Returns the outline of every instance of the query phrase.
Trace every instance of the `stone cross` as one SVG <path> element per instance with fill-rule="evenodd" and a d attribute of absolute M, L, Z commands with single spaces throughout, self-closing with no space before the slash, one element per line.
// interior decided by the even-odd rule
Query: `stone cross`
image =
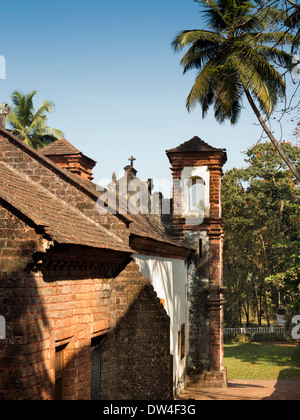
<path fill-rule="evenodd" d="M 132 156 L 127 160 L 129 160 L 132 167 L 133 167 L 133 163 L 136 159 Z"/>

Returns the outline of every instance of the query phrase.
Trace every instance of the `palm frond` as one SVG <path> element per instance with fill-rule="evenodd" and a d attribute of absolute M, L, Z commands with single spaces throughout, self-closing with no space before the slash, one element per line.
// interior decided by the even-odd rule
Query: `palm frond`
<path fill-rule="evenodd" d="M 260 109 L 269 117 L 273 111 L 277 103 L 279 98 L 285 97 L 285 93 L 286 87 L 283 79 L 280 73 L 266 60 L 254 51 L 250 51 L 242 60 L 240 57 L 236 57 L 237 66 L 236 67 L 240 78 L 245 88 L 252 91 L 260 105 Z"/>
<path fill-rule="evenodd" d="M 196 42 L 187 52 L 181 60 L 181 64 L 184 68 L 184 73 L 194 68 L 200 69 L 210 60 L 216 56 L 216 49 L 218 46 L 214 44 L 211 45 L 207 44 L 203 47 L 200 42 Z"/>
<path fill-rule="evenodd" d="M 203 68 L 198 74 L 196 78 L 193 86 L 187 98 L 186 102 L 186 106 L 189 112 L 196 107 L 199 102 L 202 106 L 202 113 L 203 117 L 205 116 L 207 111 L 209 107 L 212 103 L 213 97 L 217 86 L 215 78 L 215 68 L 216 62 L 212 60 L 203 67 Z"/>
<path fill-rule="evenodd" d="M 60 130 L 46 126 L 43 130 L 43 134 L 44 138 L 46 136 L 52 137 L 56 139 L 59 139 L 64 137 L 64 132 Z"/>
<path fill-rule="evenodd" d="M 292 55 L 283 50 L 278 49 L 270 46 L 262 45 L 258 45 L 255 47 L 255 51 L 265 58 L 265 59 L 269 61 L 273 61 L 276 65 L 277 64 L 281 65 L 288 69 L 291 68 L 292 64 Z"/>
<path fill-rule="evenodd" d="M 14 107 L 9 111 L 8 120 L 12 128 L 13 133 L 32 147 L 39 148 L 59 138 L 63 137 L 63 131 L 46 126 L 47 122 L 47 114 L 53 111 L 54 103 L 50 101 L 44 101 L 37 111 L 34 111 L 33 102 L 33 98 L 37 91 L 33 91 L 26 95 L 15 90 L 11 96 Z"/>
<path fill-rule="evenodd" d="M 181 64 L 184 68 L 184 73 L 192 69 L 198 69 L 195 81 L 186 101 L 186 105 L 189 112 L 199 104 L 202 108 L 202 117 L 206 115 L 210 106 L 214 107 L 215 118 L 220 122 L 229 119 L 233 125 L 238 121 L 242 107 L 242 97 L 246 90 L 251 92 L 260 105 L 260 108 L 269 118 L 280 98 L 284 98 L 286 88 L 283 77 L 271 63 L 291 68 L 292 62 L 292 56 L 283 48 L 287 45 L 293 45 L 295 39 L 289 34 L 281 31 L 273 32 L 266 32 L 266 22 L 270 23 L 274 19 L 281 20 L 285 18 L 278 7 L 257 9 L 251 0 L 194 0 L 202 5 L 204 12 L 213 31 L 200 30 L 184 31 L 176 36 L 172 44 L 175 51 L 179 51 L 188 46 L 188 50 L 181 60 Z M 297 43 L 300 43 L 300 29 Z"/>
<path fill-rule="evenodd" d="M 291 52 L 292 54 L 296 52 L 298 50 L 300 43 L 300 27 L 294 37 L 294 39 L 292 43 Z"/>
<path fill-rule="evenodd" d="M 41 132 L 44 130 L 45 126 L 46 120 L 45 116 L 40 116 L 36 118 L 35 118 L 27 129 L 28 131 L 28 133 Z"/>
<path fill-rule="evenodd" d="M 38 109 L 33 115 L 33 119 L 40 117 L 38 116 L 43 116 L 47 114 L 52 113 L 54 108 L 54 103 L 46 100 L 42 104 Z"/>
<path fill-rule="evenodd" d="M 222 36 L 213 32 L 205 30 L 198 30 L 189 30 L 180 32 L 174 39 L 171 44 L 175 51 L 179 51 L 188 46 L 196 42 L 200 42 L 207 43 L 211 45 L 216 45 L 221 42 L 222 42 L 223 38 Z"/>
<path fill-rule="evenodd" d="M 222 124 L 225 120 L 229 120 L 233 125 L 237 123 L 242 109 L 241 100 L 243 93 L 243 87 L 236 72 L 235 72 L 230 61 L 230 65 L 227 70 L 227 62 L 220 69 L 220 73 L 219 83 L 215 93 L 214 100 L 215 118 Z"/>
<path fill-rule="evenodd" d="M 291 45 L 294 39 L 294 36 L 289 33 L 287 33 L 282 31 L 278 31 L 276 32 L 263 32 L 254 34 L 257 43 L 263 44 L 266 43 L 270 43 L 280 45 Z"/>
<path fill-rule="evenodd" d="M 224 14 L 221 12 L 224 10 L 220 1 L 210 0 L 202 0 L 198 2 L 201 3 L 204 7 L 204 11 L 203 9 L 204 16 L 206 16 L 207 23 L 215 29 L 220 30 L 222 30 L 228 27 L 228 23 L 225 18 Z"/>
<path fill-rule="evenodd" d="M 10 109 L 9 113 L 7 115 L 7 120 L 11 126 L 11 127 L 13 130 L 16 129 L 23 130 L 24 128 L 24 127 L 12 109 Z"/>

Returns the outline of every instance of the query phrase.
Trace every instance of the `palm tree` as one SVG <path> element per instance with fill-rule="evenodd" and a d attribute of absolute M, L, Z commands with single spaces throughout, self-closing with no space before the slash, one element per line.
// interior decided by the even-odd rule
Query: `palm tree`
<path fill-rule="evenodd" d="M 176 52 L 186 47 L 190 47 L 180 62 L 184 68 L 184 73 L 192 69 L 198 70 L 194 84 L 186 101 L 186 105 L 189 112 L 199 103 L 202 108 L 203 119 L 212 105 L 215 117 L 221 124 L 224 120 L 230 120 L 232 124 L 237 124 L 242 108 L 244 94 L 246 96 L 255 114 L 264 130 L 296 178 L 300 183 L 300 174 L 274 137 L 266 122 L 272 113 L 279 99 L 285 98 L 286 86 L 282 76 L 272 63 L 291 69 L 292 65 L 292 55 L 284 51 L 283 46 L 293 43 L 293 38 L 290 34 L 280 31 L 267 31 L 274 19 L 285 18 L 279 9 L 257 10 L 253 12 L 254 7 L 252 1 L 242 0 L 194 0 L 203 5 L 204 9 L 204 14 L 211 30 L 186 30 L 177 35 L 172 44 Z"/>
<path fill-rule="evenodd" d="M 47 115 L 53 111 L 54 104 L 49 101 L 44 101 L 37 111 L 34 110 L 33 99 L 37 92 L 33 90 L 30 94 L 25 95 L 18 91 L 14 91 L 11 96 L 12 102 L 14 106 L 9 110 L 8 121 L 10 124 L 12 133 L 29 145 L 36 149 L 40 149 L 46 145 L 51 143 L 57 139 L 64 136 L 63 132 L 59 130 L 51 128 L 47 126 Z"/>

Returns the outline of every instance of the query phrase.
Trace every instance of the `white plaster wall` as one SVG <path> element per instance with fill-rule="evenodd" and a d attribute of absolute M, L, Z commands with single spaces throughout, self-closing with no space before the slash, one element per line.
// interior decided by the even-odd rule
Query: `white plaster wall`
<path fill-rule="evenodd" d="M 203 198 L 205 206 L 204 211 L 204 217 L 206 218 L 210 216 L 210 172 L 207 166 L 201 166 L 199 167 L 186 167 L 182 170 L 181 175 L 181 180 L 182 198 L 183 202 L 182 203 L 183 214 L 185 217 L 198 216 L 195 214 L 190 214 L 189 209 L 188 187 L 187 186 L 188 181 L 191 177 L 195 177 L 197 176 L 203 179 L 205 183 L 204 196 Z"/>
<path fill-rule="evenodd" d="M 178 333 L 181 329 L 181 325 L 185 324 L 186 328 L 185 333 L 185 347 L 187 353 L 187 337 L 188 333 L 187 329 L 186 308 L 186 294 L 187 268 L 184 261 L 180 260 L 138 255 L 135 259 L 140 268 L 141 272 L 145 278 L 149 278 L 159 298 L 165 300 L 165 308 L 170 318 L 171 323 L 170 332 L 170 340 L 171 352 L 173 356 L 173 366 L 174 388 L 178 390 L 183 387 L 185 378 L 186 366 L 186 356 L 182 360 L 180 354 L 178 354 Z"/>

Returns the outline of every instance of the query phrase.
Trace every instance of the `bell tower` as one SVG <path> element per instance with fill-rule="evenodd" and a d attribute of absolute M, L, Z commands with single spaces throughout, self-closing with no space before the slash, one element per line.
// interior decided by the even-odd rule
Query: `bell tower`
<path fill-rule="evenodd" d="M 198 383 L 202 386 L 217 387 L 227 386 L 226 371 L 223 365 L 223 308 L 224 304 L 223 293 L 223 260 L 222 256 L 223 242 L 223 221 L 221 213 L 221 180 L 223 173 L 222 169 L 227 160 L 226 150 L 215 148 L 202 141 L 199 137 L 195 137 L 175 148 L 165 151 L 170 161 L 173 178 L 173 235 L 197 249 L 188 266 L 187 300 L 188 316 L 187 332 L 188 336 L 187 363 L 187 376 L 188 384 Z"/>

